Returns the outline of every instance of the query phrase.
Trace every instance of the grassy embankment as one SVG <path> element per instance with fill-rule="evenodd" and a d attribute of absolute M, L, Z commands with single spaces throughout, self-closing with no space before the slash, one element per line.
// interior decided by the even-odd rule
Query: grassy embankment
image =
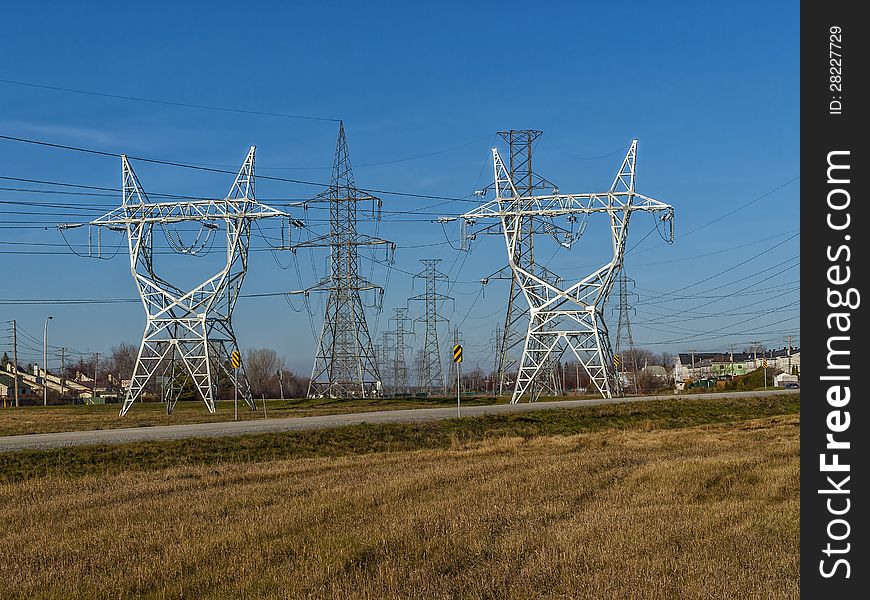
<path fill-rule="evenodd" d="M 799 598 L 799 397 L 790 396 L 738 401 L 690 399 L 455 420 L 414 425 L 355 426 L 334 430 L 3 455 L 5 483 L 0 484 L 0 546 L 15 550 L 0 565 L 0 598 L 531 598 Z"/>
<path fill-rule="evenodd" d="M 90 405 L 38 406 L 0 409 L 0 436 L 11 435 L 166 425 L 231 421 L 234 417 L 233 402 L 224 400 L 218 403 L 214 414 L 210 414 L 202 401 L 179 402 L 171 415 L 167 415 L 163 403 L 135 403 L 125 417 L 119 417 L 120 404 Z M 307 399 L 267 400 L 266 418 L 300 417 L 371 411 L 445 407 L 455 406 L 456 398 L 408 398 L 371 399 Z M 257 400 L 258 412 L 251 411 L 243 402 L 239 403 L 238 415 L 240 420 L 264 419 L 262 400 Z M 497 403 L 496 398 L 486 397 L 463 398 L 463 405 L 471 406 Z M 507 403 L 508 398 L 499 398 L 498 403 Z"/>

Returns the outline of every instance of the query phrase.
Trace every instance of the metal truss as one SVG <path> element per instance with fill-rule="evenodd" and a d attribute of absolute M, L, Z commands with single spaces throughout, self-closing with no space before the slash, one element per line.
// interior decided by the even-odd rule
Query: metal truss
<path fill-rule="evenodd" d="M 448 276 L 438 270 L 437 266 L 441 259 L 420 259 L 425 269 L 413 277 L 425 280 L 425 293 L 409 298 L 409 301 L 423 301 L 425 308 L 423 317 L 416 321 L 423 321 L 425 325 L 423 348 L 421 354 L 419 364 L 419 382 L 421 391 L 440 393 L 446 396 L 446 383 L 442 363 L 442 353 L 438 338 L 438 323 L 446 321 L 440 315 L 438 310 L 439 304 L 453 299 L 437 291 L 438 284 L 448 280 Z"/>
<path fill-rule="evenodd" d="M 330 187 L 308 203 L 323 202 L 329 204 L 330 224 L 328 234 L 288 248 L 294 252 L 300 248 L 328 247 L 330 251 L 330 274 L 312 287 L 297 293 L 328 292 L 328 298 L 308 393 L 308 398 L 319 397 L 341 398 L 354 397 L 380 397 L 383 392 L 383 385 L 360 293 L 366 291 L 375 291 L 381 299 L 384 289 L 359 275 L 359 247 L 388 247 L 388 257 L 396 250 L 393 242 L 361 234 L 357 229 L 359 202 L 371 202 L 378 219 L 381 200 L 356 188 L 343 123 L 340 123 Z"/>
<path fill-rule="evenodd" d="M 634 286 L 634 280 L 628 277 L 623 270 L 617 278 L 618 286 L 618 321 L 616 341 L 616 352 L 620 357 L 619 365 L 617 365 L 617 371 L 621 370 L 623 375 L 620 379 L 623 389 L 629 385 L 625 374 L 629 365 L 632 367 L 632 381 L 634 392 L 639 392 L 638 385 L 638 366 L 631 327 L 630 315 L 634 310 L 629 301 L 629 296 L 634 294 L 628 290 L 630 282 Z"/>
<path fill-rule="evenodd" d="M 529 308 L 529 322 L 523 353 L 511 402 L 515 403 L 528 394 L 535 400 L 534 380 L 547 366 L 550 356 L 559 357 L 569 349 L 583 366 L 599 393 L 608 399 L 620 389 L 613 365 L 611 348 L 603 311 L 616 276 L 622 268 L 631 214 L 636 211 L 662 213 L 659 218 L 670 226 L 669 238 L 673 242 L 673 207 L 635 192 L 637 140 L 633 140 L 612 185 L 606 193 L 554 194 L 521 197 L 496 148 L 492 149 L 496 198 L 463 215 L 463 225 L 466 229 L 482 219 L 499 219 L 508 255 L 508 261 Z M 570 286 L 551 282 L 516 261 L 516 248 L 521 239 L 523 219 L 598 214 L 606 214 L 610 222 L 613 256 L 609 262 Z"/>
<path fill-rule="evenodd" d="M 520 195 L 516 202 L 522 204 L 522 198 L 533 196 L 535 192 L 544 189 L 555 189 L 556 185 L 535 173 L 532 168 L 534 143 L 544 133 L 539 130 L 506 130 L 497 133 L 509 146 L 508 173 Z M 510 288 L 498 361 L 499 394 L 503 393 L 507 374 L 518 366 L 516 354 L 523 342 L 522 330 L 527 328 L 528 314 L 521 302 L 522 292 L 517 280 L 508 267 L 493 274 L 489 278 L 510 278 Z M 552 223 L 536 223 L 534 216 L 520 219 L 514 259 L 516 263 L 552 282 L 558 282 L 557 277 L 542 265 L 536 265 L 534 254 L 534 233 L 544 225 L 554 227 Z M 556 361 L 550 360 L 535 382 L 541 387 L 540 393 L 560 396 L 561 389 L 555 376 Z"/>
<path fill-rule="evenodd" d="M 394 329 L 387 331 L 383 334 L 385 347 L 382 364 L 391 366 L 390 392 L 394 395 L 401 395 L 410 393 L 409 375 L 406 357 L 408 347 L 407 338 L 413 336 L 413 329 L 407 326 L 412 321 L 408 316 L 408 307 L 394 308 L 395 315 L 388 320 L 392 323 L 396 323 Z"/>
<path fill-rule="evenodd" d="M 91 222 L 92 226 L 127 232 L 131 270 L 146 312 L 147 320 L 131 380 L 120 415 L 126 414 L 163 364 L 170 383 L 164 388 L 167 412 L 171 411 L 178 399 L 184 379 L 178 371 L 186 372 L 210 412 L 215 413 L 217 368 L 223 371 L 252 410 L 256 408 L 243 364 L 236 371 L 229 367 L 231 354 L 239 349 L 232 326 L 232 314 L 246 273 L 252 220 L 290 216 L 283 212 L 257 202 L 255 198 L 255 157 L 256 147 L 252 146 L 226 197 L 221 200 L 193 200 L 151 203 L 126 156 L 122 156 L 122 178 L 123 200 L 120 207 Z M 185 291 L 157 275 L 154 266 L 154 226 L 161 227 L 170 244 L 177 252 L 193 254 L 205 247 L 205 243 L 219 227 L 222 220 L 226 231 L 226 263 L 222 269 L 189 291 Z M 192 246 L 180 246 L 180 237 L 172 225 L 183 222 L 199 222 L 200 231 Z M 302 226 L 301 222 L 291 219 L 294 225 Z"/>

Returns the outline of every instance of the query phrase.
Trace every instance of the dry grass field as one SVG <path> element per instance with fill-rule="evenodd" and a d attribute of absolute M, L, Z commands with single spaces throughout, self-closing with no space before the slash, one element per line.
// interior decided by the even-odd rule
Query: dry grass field
<path fill-rule="evenodd" d="M 567 435 L 509 435 L 473 440 L 456 439 L 445 447 L 304 458 L 275 458 L 254 462 L 224 462 L 90 474 L 56 472 L 0 485 L 0 548 L 0 598 L 252 598 L 407 599 L 798 598 L 799 590 L 799 415 L 783 415 L 694 426 L 660 428 L 654 419 L 635 421 L 632 425 Z"/>

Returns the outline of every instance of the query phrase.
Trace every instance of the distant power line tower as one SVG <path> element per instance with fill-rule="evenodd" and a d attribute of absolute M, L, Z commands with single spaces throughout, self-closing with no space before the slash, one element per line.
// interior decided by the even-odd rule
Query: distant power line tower
<path fill-rule="evenodd" d="M 581 363 L 595 386 L 602 395 L 609 398 L 618 389 L 613 364 L 613 358 L 607 328 L 603 318 L 603 310 L 617 275 L 622 267 L 631 214 L 636 211 L 663 213 L 660 220 L 670 225 L 669 241 L 673 241 L 673 207 L 635 192 L 637 140 L 633 140 L 609 191 L 599 193 L 571 194 L 556 193 L 522 198 L 496 148 L 492 149 L 496 198 L 461 216 L 466 227 L 484 219 L 498 219 L 506 245 L 508 261 L 529 307 L 530 321 L 516 383 L 511 401 L 515 403 L 528 394 L 534 401 L 536 393 L 533 383 L 538 375 L 547 368 L 550 357 L 558 358 L 569 349 Z M 535 272 L 516 260 L 516 247 L 522 236 L 522 219 L 528 217 L 547 219 L 564 216 L 569 219 L 597 213 L 607 215 L 610 224 L 612 257 L 610 261 L 572 285 L 566 285 Z"/>
<path fill-rule="evenodd" d="M 395 324 L 393 329 L 385 333 L 389 342 L 389 348 L 386 354 L 384 364 L 389 366 L 392 370 L 391 384 L 392 388 L 392 393 L 397 395 L 409 393 L 409 376 L 406 357 L 408 347 L 406 339 L 414 333 L 409 325 L 411 321 L 406 307 L 394 308 L 395 315 L 390 318 L 390 322 Z"/>
<path fill-rule="evenodd" d="M 620 364 L 616 371 L 626 372 L 628 366 L 632 367 L 634 392 L 639 392 L 637 383 L 638 371 L 637 356 L 635 350 L 631 328 L 630 314 L 635 311 L 630 303 L 630 296 L 634 293 L 629 291 L 629 283 L 634 286 L 634 279 L 629 279 L 623 270 L 617 278 L 618 286 L 618 321 L 616 341 L 616 354 L 620 356 Z"/>
<path fill-rule="evenodd" d="M 522 288 L 508 265 L 489 278 L 510 278 L 510 288 L 498 358 L 498 394 L 503 393 L 508 375 L 517 365 L 517 354 L 521 351 L 529 321 L 529 314 L 522 296 Z M 509 145 L 508 173 L 519 195 L 513 202 L 516 207 L 526 204 L 524 199 L 534 196 L 535 192 L 551 193 L 556 185 L 533 172 L 533 145 L 544 132 L 538 130 L 506 130 L 497 133 Z M 544 266 L 535 264 L 534 247 L 534 235 L 541 222 L 531 215 L 519 219 L 519 231 L 513 251 L 514 261 L 532 273 L 537 273 L 547 278 L 550 274 Z M 549 360 L 535 382 L 541 387 L 540 392 L 550 395 L 560 395 L 560 390 L 555 377 L 555 361 Z"/>
<path fill-rule="evenodd" d="M 381 199 L 363 192 L 355 186 L 344 127 L 341 122 L 329 188 L 309 202 L 323 202 L 329 204 L 329 233 L 290 247 L 294 251 L 300 248 L 325 247 L 330 248 L 330 274 L 303 293 L 329 292 L 322 328 L 307 397 L 376 397 L 382 393 L 382 381 L 367 323 L 361 292 L 374 290 L 382 295 L 384 289 L 359 275 L 359 247 L 385 246 L 394 251 L 396 244 L 360 233 L 357 229 L 359 202 L 371 202 L 379 214 Z"/>
<path fill-rule="evenodd" d="M 124 416 L 163 363 L 169 373 L 186 372 L 210 412 L 215 411 L 217 369 L 223 370 L 248 405 L 255 409 L 243 363 L 236 369 L 230 368 L 231 357 L 239 348 L 232 326 L 232 315 L 246 272 L 252 220 L 289 216 L 255 200 L 255 147 L 251 147 L 227 197 L 221 200 L 180 200 L 152 203 L 143 189 L 126 156 L 122 156 L 122 206 L 93 221 L 89 225 L 128 232 L 130 267 L 147 315 L 147 321 L 131 380 L 121 412 Z M 207 250 L 214 232 L 219 229 L 222 220 L 226 231 L 226 262 L 223 268 L 190 291 L 184 291 L 156 274 L 154 266 L 155 242 L 154 226 L 158 227 L 175 253 L 194 255 Z M 191 243 L 186 243 L 176 225 L 183 222 L 199 223 L 199 232 Z M 180 392 L 180 385 L 174 385 L 167 397 L 167 411 L 171 412 Z"/>
<path fill-rule="evenodd" d="M 494 361 L 492 373 L 494 378 L 498 378 L 499 370 L 499 366 L 501 362 L 501 346 L 503 342 L 503 329 L 500 324 L 497 324 L 490 339 L 490 347 L 493 348 L 494 356 Z M 498 391 L 498 382 L 494 380 L 494 390 Z"/>
<path fill-rule="evenodd" d="M 453 299 L 436 291 L 440 282 L 445 282 L 449 279 L 446 274 L 438 271 L 437 266 L 441 259 L 420 259 L 425 269 L 413 277 L 425 280 L 425 293 L 409 298 L 409 301 L 422 301 L 424 305 L 424 316 L 417 321 L 423 321 L 425 325 L 424 339 L 419 368 L 419 379 L 421 391 L 433 392 L 446 394 L 446 385 L 442 364 L 442 353 L 438 338 L 438 324 L 445 321 L 439 313 L 439 304 L 451 299 Z"/>
<path fill-rule="evenodd" d="M 391 385 L 390 375 L 389 372 L 384 373 L 382 368 L 387 362 L 391 352 L 391 346 L 392 346 L 389 332 L 383 332 L 381 335 L 380 342 L 373 342 L 373 350 L 375 363 L 381 367 L 380 370 L 382 377 L 381 381 L 384 388 L 385 388 Z"/>

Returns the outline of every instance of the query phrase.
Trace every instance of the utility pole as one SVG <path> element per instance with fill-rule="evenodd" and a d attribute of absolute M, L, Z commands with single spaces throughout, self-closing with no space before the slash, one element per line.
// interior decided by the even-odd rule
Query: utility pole
<path fill-rule="evenodd" d="M 754 368 L 758 368 L 757 357 L 758 351 L 761 347 L 761 343 L 762 342 L 758 341 L 751 342 L 751 347 L 753 351 L 753 364 Z"/>
<path fill-rule="evenodd" d="M 60 359 L 61 363 L 60 378 L 60 396 L 63 397 L 64 393 L 64 387 L 65 379 L 64 381 L 65 365 L 65 354 L 66 348 L 61 346 L 60 351 Z"/>
<path fill-rule="evenodd" d="M 280 368 L 278 371 L 278 375 L 280 391 L 280 397 L 283 402 L 285 400 L 284 396 L 283 379 L 283 372 Z M 265 402 L 264 404 L 264 409 L 265 407 Z"/>
<path fill-rule="evenodd" d="M 100 353 L 96 351 L 95 355 L 94 374 L 94 378 L 92 396 L 92 403 L 96 404 L 96 392 L 97 382 L 98 368 Z"/>
<path fill-rule="evenodd" d="M 729 347 L 730 359 L 730 376 L 734 377 L 734 351 L 735 345 L 730 343 Z"/>
<path fill-rule="evenodd" d="M 19 392 L 19 378 L 18 369 L 17 346 L 17 325 L 16 320 L 12 320 L 13 353 L 14 392 L 15 406 L 16 408 L 20 407 Z"/>
<path fill-rule="evenodd" d="M 388 261 L 395 250 L 395 243 L 360 233 L 357 228 L 360 203 L 371 203 L 374 219 L 380 220 L 381 199 L 356 188 L 355 184 L 344 126 L 341 121 L 334 158 L 331 181 L 328 189 L 306 203 L 327 203 L 329 207 L 329 234 L 287 247 L 295 253 L 299 248 L 329 247 L 330 273 L 321 281 L 301 293 L 328 292 L 328 299 L 307 397 L 379 397 L 383 388 L 380 366 L 376 358 L 360 293 L 371 290 L 378 294 L 380 304 L 384 290 L 360 275 L 359 247 L 386 247 Z"/>
<path fill-rule="evenodd" d="M 691 355 L 692 373 L 692 378 L 693 382 L 697 382 L 697 377 L 695 369 L 695 358 L 696 350 L 692 349 L 689 350 L 689 351 Z"/>
<path fill-rule="evenodd" d="M 439 314 L 439 303 L 453 299 L 437 291 L 439 283 L 448 281 L 448 276 L 438 270 L 437 266 L 441 259 L 421 259 L 420 261 L 424 266 L 424 270 L 414 275 L 415 279 L 419 278 L 425 280 L 425 293 L 409 298 L 409 301 L 423 301 L 425 308 L 423 317 L 416 320 L 425 322 L 425 328 L 420 376 L 421 391 L 437 391 L 446 396 L 446 383 L 443 372 L 441 350 L 438 339 L 438 323 L 445 321 Z"/>
<path fill-rule="evenodd" d="M 792 364 L 791 360 L 792 350 L 792 345 L 791 343 L 793 338 L 792 334 L 785 337 L 785 341 L 787 342 L 788 369 L 788 374 L 791 375 L 792 373 Z"/>
<path fill-rule="evenodd" d="M 44 326 L 43 353 L 43 366 L 42 364 L 43 374 L 42 380 L 43 388 L 43 394 L 44 406 L 47 406 L 47 392 L 48 388 L 47 381 L 47 331 L 48 321 L 53 319 L 53 316 L 49 316 L 45 319 Z"/>

